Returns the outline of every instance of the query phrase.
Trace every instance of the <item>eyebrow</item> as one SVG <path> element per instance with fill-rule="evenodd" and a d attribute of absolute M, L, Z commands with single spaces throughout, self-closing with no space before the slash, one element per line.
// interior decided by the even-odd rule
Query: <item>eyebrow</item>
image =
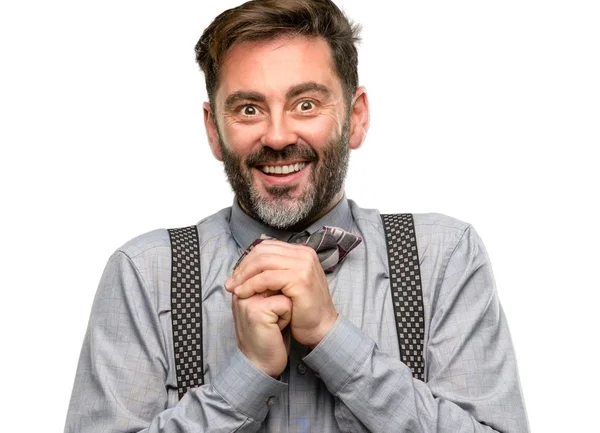
<path fill-rule="evenodd" d="M 306 82 L 294 86 L 289 89 L 286 94 L 286 98 L 289 99 L 293 98 L 307 92 L 317 92 L 322 94 L 325 96 L 331 96 L 331 90 L 327 86 L 314 82 Z"/>
<path fill-rule="evenodd" d="M 230 94 L 226 99 L 224 103 L 224 107 L 227 111 L 232 109 L 235 104 L 240 101 L 248 101 L 260 103 L 265 101 L 266 99 L 264 95 L 258 92 L 248 91 L 237 91 Z"/>
<path fill-rule="evenodd" d="M 228 111 L 232 109 L 234 105 L 240 101 L 247 101 L 251 102 L 262 103 L 266 101 L 265 95 L 261 93 L 252 91 L 247 91 L 239 90 L 241 91 L 236 91 L 228 95 L 224 103 L 224 108 Z M 307 92 L 317 92 L 322 94 L 327 97 L 331 95 L 331 91 L 327 86 L 314 82 L 306 82 L 290 87 L 286 93 L 286 99 L 291 99 Z"/>

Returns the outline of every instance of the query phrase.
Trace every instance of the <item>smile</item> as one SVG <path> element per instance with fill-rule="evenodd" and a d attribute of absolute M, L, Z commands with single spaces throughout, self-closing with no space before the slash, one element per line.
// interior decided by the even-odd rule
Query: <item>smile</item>
<path fill-rule="evenodd" d="M 270 174 L 287 174 L 297 172 L 301 170 L 306 166 L 307 162 L 297 163 L 288 165 L 280 166 L 261 166 L 260 169 L 263 173 Z"/>

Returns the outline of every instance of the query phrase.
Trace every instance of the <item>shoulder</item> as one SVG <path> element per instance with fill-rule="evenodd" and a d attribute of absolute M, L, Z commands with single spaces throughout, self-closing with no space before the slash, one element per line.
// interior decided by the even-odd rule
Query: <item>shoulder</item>
<path fill-rule="evenodd" d="M 442 242 L 456 245 L 463 236 L 472 229 L 470 224 L 450 216 L 438 213 L 424 213 L 422 214 L 413 214 L 413 218 L 416 232 L 419 239 L 423 242 Z"/>
<path fill-rule="evenodd" d="M 481 239 L 471 224 L 446 215 L 435 213 L 429 213 L 425 214 L 413 214 L 417 239 L 417 243 L 420 255 L 430 263 L 436 263 L 441 269 L 445 269 L 451 259 L 469 260 L 473 256 L 485 252 Z"/>
<path fill-rule="evenodd" d="M 461 245 L 468 245 L 472 248 L 482 243 L 471 224 L 450 216 L 439 213 L 412 213 L 416 238 L 421 264 L 426 268 L 431 265 L 438 269 L 443 268 Z M 374 209 L 365 209 L 358 206 L 353 201 L 349 200 L 354 218 L 363 231 L 368 231 L 364 234 L 378 235 L 379 232 L 383 237 L 384 229 L 380 212 Z M 395 214 L 407 214 L 407 212 L 398 212 Z"/>
<path fill-rule="evenodd" d="M 128 241 L 116 250 L 127 256 L 132 260 L 148 254 L 156 254 L 156 252 L 166 248 L 170 248 L 170 241 L 169 234 L 167 229 L 157 229 L 137 236 Z"/>
<path fill-rule="evenodd" d="M 478 236 L 470 224 L 453 217 L 439 213 L 412 213 L 415 230 L 416 240 L 421 263 L 425 268 L 433 262 L 437 268 L 447 262 L 461 243 L 479 243 Z M 349 200 L 350 205 L 354 219 L 364 236 L 384 236 L 384 229 L 380 212 L 375 209 L 367 209 L 359 207 L 355 202 Z M 407 214 L 407 212 L 397 212 L 396 214 Z"/>
<path fill-rule="evenodd" d="M 128 241 L 116 250 L 125 255 L 134 261 L 147 256 L 166 255 L 170 257 L 171 243 L 171 236 L 169 232 L 172 229 L 161 228 L 137 236 Z M 200 236 L 200 243 L 205 242 L 211 237 L 220 234 L 229 230 L 228 227 L 230 208 L 226 208 L 201 220 L 197 223 L 186 227 L 196 227 Z M 174 229 L 185 228 L 183 227 L 172 228 Z"/>
<path fill-rule="evenodd" d="M 162 302 L 160 298 L 170 296 L 169 290 L 171 278 L 172 259 L 171 240 L 169 229 L 161 228 L 142 234 L 131 239 L 118 248 L 111 258 L 111 261 L 119 261 L 123 272 L 134 275 L 152 296 L 157 298 L 158 304 Z M 195 227 L 199 233 L 200 249 L 215 237 L 221 236 L 229 230 L 228 221 L 229 209 L 224 209 L 203 219 L 196 224 L 187 227 Z"/>
<path fill-rule="evenodd" d="M 454 231 L 463 232 L 471 225 L 453 217 L 439 213 L 417 213 L 413 215 L 415 226 L 420 228 L 421 230 L 444 231 Z"/>
<path fill-rule="evenodd" d="M 416 233 L 419 243 L 444 240 L 448 242 L 453 240 L 458 241 L 471 227 L 471 225 L 458 219 L 439 213 L 415 213 L 410 215 L 412 215 Z M 378 231 L 383 232 L 383 225 L 380 212 L 375 209 L 367 209 L 359 207 L 355 202 L 349 200 L 350 205 L 355 221 L 369 226 Z M 408 212 L 399 212 L 396 214 L 405 214 Z"/>

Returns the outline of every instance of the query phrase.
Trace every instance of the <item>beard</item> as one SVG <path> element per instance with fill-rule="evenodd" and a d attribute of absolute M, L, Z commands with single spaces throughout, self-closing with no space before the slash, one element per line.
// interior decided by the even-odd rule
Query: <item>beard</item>
<path fill-rule="evenodd" d="M 298 144 L 291 144 L 280 150 L 264 147 L 249 155 L 243 163 L 240 156 L 229 150 L 218 132 L 219 141 L 225 172 L 232 189 L 240 205 L 247 214 L 269 226 L 285 230 L 299 229 L 311 222 L 327 207 L 342 189 L 347 172 L 349 159 L 349 116 L 347 116 L 339 138 L 331 140 L 325 145 L 321 157 L 310 147 Z M 298 198 L 292 195 L 298 186 L 273 186 L 266 188 L 267 196 L 262 196 L 253 183 L 252 169 L 268 162 L 283 161 L 293 159 L 300 159 L 312 164 L 309 182 Z"/>

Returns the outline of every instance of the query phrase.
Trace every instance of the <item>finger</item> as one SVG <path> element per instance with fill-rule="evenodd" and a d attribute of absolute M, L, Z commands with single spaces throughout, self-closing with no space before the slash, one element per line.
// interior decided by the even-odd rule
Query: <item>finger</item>
<path fill-rule="evenodd" d="M 269 310 L 277 316 L 276 322 L 280 330 L 284 329 L 291 321 L 292 313 L 292 301 L 287 297 L 283 295 L 276 295 L 264 299 L 263 303 L 264 302 Z"/>
<path fill-rule="evenodd" d="M 254 249 L 243 260 L 238 267 L 234 270 L 232 274 L 224 283 L 224 287 L 228 292 L 233 293 L 234 289 L 245 282 L 248 279 L 259 273 L 269 269 L 275 269 L 280 268 L 283 264 L 287 262 L 284 255 L 269 253 L 254 254 Z"/>
<path fill-rule="evenodd" d="M 309 253 L 299 248 L 294 249 L 282 248 L 279 246 L 266 246 L 263 248 L 258 248 L 263 244 L 259 244 L 249 253 L 235 270 L 232 275 L 225 283 L 225 287 L 227 291 L 232 292 L 238 286 L 254 276 L 266 270 L 282 270 L 291 268 L 304 256 L 309 257 Z"/>
<path fill-rule="evenodd" d="M 242 299 L 248 298 L 256 294 L 264 293 L 269 296 L 275 293 L 279 293 L 290 281 L 293 276 L 289 270 L 266 270 L 248 279 L 243 283 L 235 288 L 234 292 L 236 296 Z"/>
<path fill-rule="evenodd" d="M 234 301 L 233 303 L 234 311 L 240 324 L 246 323 L 247 324 L 251 323 L 276 324 L 280 320 L 284 320 L 284 323 L 288 323 L 291 318 L 292 301 L 287 297 L 281 294 L 277 294 L 270 296 L 265 296 L 260 294 L 244 299 L 234 296 Z"/>
<path fill-rule="evenodd" d="M 256 246 L 244 259 L 236 269 L 233 274 L 243 274 L 249 271 L 246 269 L 256 264 L 256 261 L 260 262 L 263 258 L 268 257 L 279 258 L 283 257 L 289 259 L 292 264 L 297 260 L 302 258 L 307 259 L 316 254 L 313 248 L 302 245 L 293 245 L 277 241 L 264 241 L 264 242 Z M 268 264 L 276 266 L 271 269 L 281 269 L 286 267 L 277 266 L 277 262 Z"/>
<path fill-rule="evenodd" d="M 274 239 L 265 239 L 258 245 L 263 245 L 264 247 L 269 246 L 280 247 L 284 249 L 292 249 L 303 245 L 301 244 L 295 244 L 282 241 Z"/>

